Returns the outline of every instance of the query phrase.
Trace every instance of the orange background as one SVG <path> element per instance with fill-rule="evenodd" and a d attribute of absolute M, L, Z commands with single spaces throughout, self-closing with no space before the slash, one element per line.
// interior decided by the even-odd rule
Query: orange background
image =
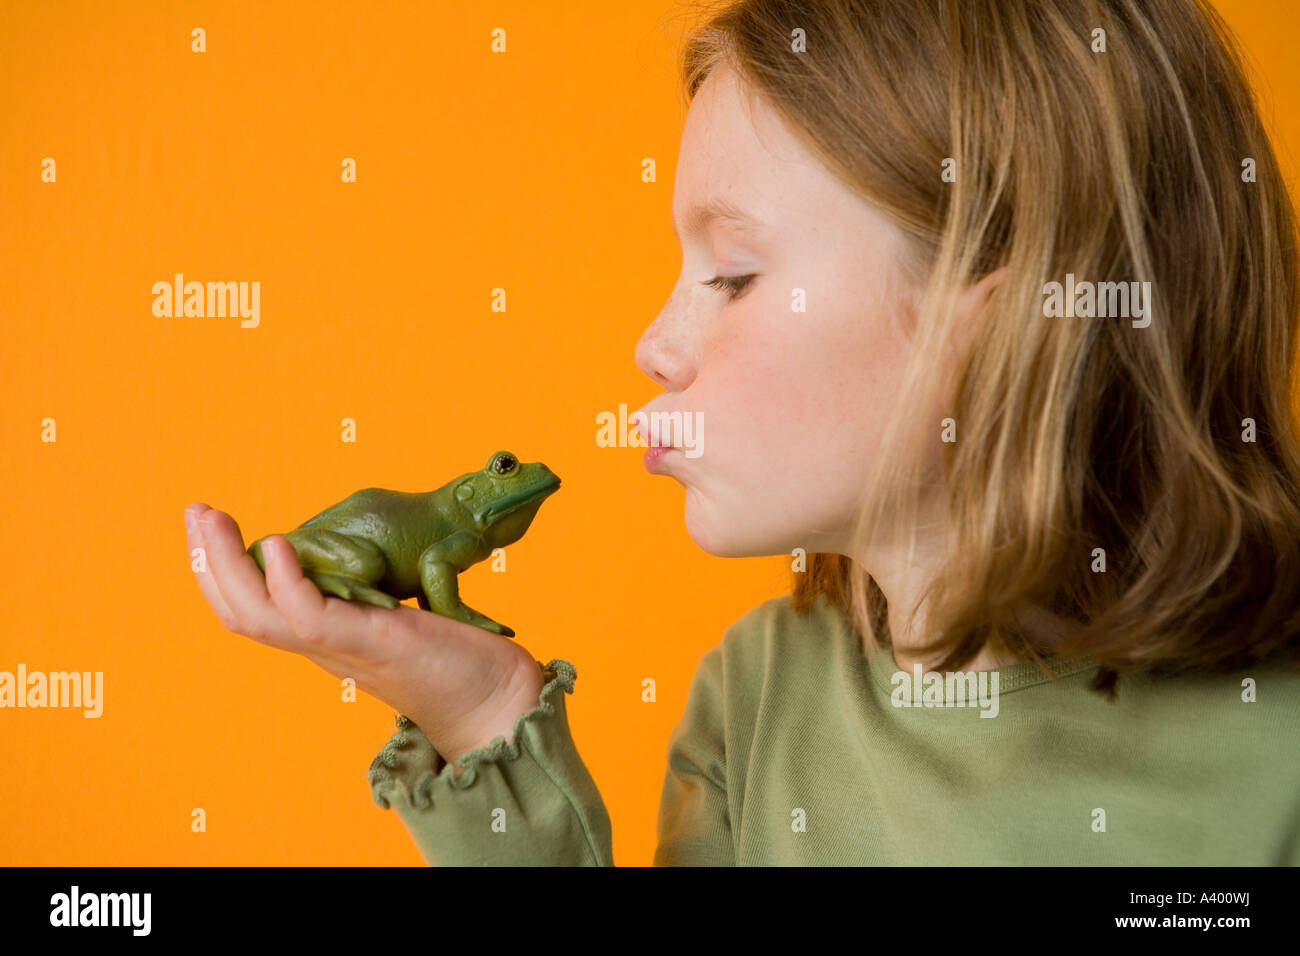
<path fill-rule="evenodd" d="M 364 773 L 393 730 L 392 709 L 367 695 L 343 705 L 338 681 L 306 660 L 226 632 L 201 596 L 189 564 L 181 511 L 195 499 L 233 514 L 246 540 L 286 530 L 362 486 L 427 491 L 482 465 L 499 448 L 548 464 L 564 481 L 499 575 L 480 564 L 460 578 L 467 602 L 515 629 L 535 657 L 571 660 L 579 674 L 568 708 L 576 742 L 609 808 L 618 864 L 650 863 L 668 739 L 701 656 L 746 609 L 788 588 L 787 559 L 717 560 L 696 547 L 684 530 L 681 486 L 643 471 L 640 449 L 597 447 L 597 413 L 638 408 L 659 391 L 633 364 L 633 347 L 672 289 L 681 258 L 668 224 L 681 122 L 674 57 L 690 14 L 674 0 L 545 4 L 32 3 L 0 3 L 0 305 L 5 333 L 0 445 L 5 451 L 0 671 L 104 671 L 104 716 L 88 721 L 78 709 L 0 709 L 0 863 L 46 865 L 423 864 L 399 817 L 374 805 Z M 1266 119 L 1294 192 L 1300 141 L 1300 6 L 1288 0 L 1219 2 L 1259 67 Z M 261 281 L 261 326 L 244 330 L 237 318 L 154 318 L 152 285 L 179 272 L 196 281 Z M 507 29 L 507 54 L 489 51 L 492 28 Z M 339 441 L 342 418 L 357 419 L 357 444 Z M 39 441 L 43 418 L 57 419 L 58 443 Z M 340 182 L 342 158 L 356 158 L 358 182 Z M 190 52 L 193 27 L 207 29 L 207 53 Z M 489 311 L 493 288 L 507 289 L 507 312 Z M 58 183 L 41 182 L 41 160 L 56 159 Z M 656 159 L 658 182 L 641 182 L 642 158 Z M 643 678 L 656 678 L 658 702 L 641 702 Z M 207 832 L 191 832 L 192 808 L 206 808 Z"/>

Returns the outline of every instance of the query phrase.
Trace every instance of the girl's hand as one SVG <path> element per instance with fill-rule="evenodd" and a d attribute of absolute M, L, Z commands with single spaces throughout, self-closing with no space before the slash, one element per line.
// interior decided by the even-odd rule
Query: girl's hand
<path fill-rule="evenodd" d="M 202 593 L 227 629 L 279 649 L 300 653 L 337 678 L 353 677 L 357 686 L 413 720 L 447 762 L 502 735 L 509 741 L 516 715 L 536 707 L 544 678 L 532 654 L 515 641 L 473 626 L 404 605 L 393 610 L 323 595 L 302 573 L 292 546 L 278 535 L 265 538 L 261 549 L 268 565 L 265 577 L 246 551 L 239 528 L 230 515 L 197 502 L 185 510 L 189 549 L 205 548 L 207 571 L 196 573 Z"/>

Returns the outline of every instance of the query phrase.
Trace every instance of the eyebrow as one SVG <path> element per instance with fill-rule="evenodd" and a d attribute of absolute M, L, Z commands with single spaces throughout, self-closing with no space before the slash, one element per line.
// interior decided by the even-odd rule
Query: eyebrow
<path fill-rule="evenodd" d="M 731 225 L 742 231 L 751 232 L 763 223 L 722 197 L 716 197 L 705 202 L 691 206 L 686 212 L 684 231 L 688 237 L 702 233 L 713 221 L 720 221 Z M 680 240 L 675 220 L 672 225 L 674 235 Z"/>

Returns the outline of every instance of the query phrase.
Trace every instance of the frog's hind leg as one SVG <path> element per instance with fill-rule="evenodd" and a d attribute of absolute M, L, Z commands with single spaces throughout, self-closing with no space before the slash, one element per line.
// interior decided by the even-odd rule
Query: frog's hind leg
<path fill-rule="evenodd" d="M 282 535 L 293 544 L 302 572 L 322 593 L 394 609 L 401 604 L 398 599 L 374 587 L 374 583 L 382 579 L 387 569 L 387 562 L 380 548 L 369 540 L 319 528 L 299 528 Z M 254 556 L 262 567 L 259 538 Z"/>
<path fill-rule="evenodd" d="M 395 608 L 401 605 L 397 599 L 354 578 L 328 572 L 303 570 L 304 576 L 313 582 L 322 593 L 336 596 L 349 600 L 354 600 L 389 608 Z"/>

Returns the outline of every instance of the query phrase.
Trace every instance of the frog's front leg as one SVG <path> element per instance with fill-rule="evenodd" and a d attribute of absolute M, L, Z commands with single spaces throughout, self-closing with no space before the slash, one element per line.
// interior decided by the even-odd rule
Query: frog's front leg
<path fill-rule="evenodd" d="M 482 543 L 478 537 L 467 532 L 459 532 L 440 541 L 425 551 L 420 557 L 420 571 L 423 594 L 418 598 L 421 608 L 512 638 L 515 632 L 510 628 L 497 622 L 464 604 L 459 596 L 457 569 L 466 567 L 474 561 L 475 553 Z"/>

